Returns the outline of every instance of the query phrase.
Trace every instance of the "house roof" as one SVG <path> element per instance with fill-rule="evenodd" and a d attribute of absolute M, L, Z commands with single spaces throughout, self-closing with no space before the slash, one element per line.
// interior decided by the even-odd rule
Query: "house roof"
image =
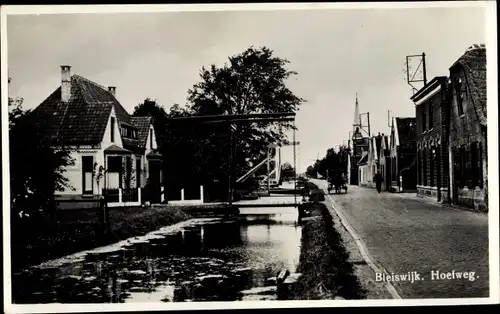
<path fill-rule="evenodd" d="M 402 143 L 411 143 L 416 142 L 416 118 L 412 117 L 395 117 L 395 126 L 394 130 L 396 134 L 395 135 L 396 145 L 400 145 Z"/>
<path fill-rule="evenodd" d="M 446 76 L 436 76 L 412 96 L 410 98 L 413 102 L 417 102 L 429 94 L 437 87 L 445 82 L 446 82 L 447 78 Z"/>
<path fill-rule="evenodd" d="M 129 154 L 132 152 L 128 150 L 120 147 L 114 144 L 112 144 L 112 145 L 105 149 L 104 152 L 104 153 L 111 154 Z"/>
<path fill-rule="evenodd" d="M 142 148 L 145 148 L 147 143 L 147 139 L 149 134 L 149 130 L 152 123 L 152 118 L 148 116 L 146 117 L 131 117 L 131 122 L 137 127 L 138 131 L 139 146 Z"/>
<path fill-rule="evenodd" d="M 110 114 L 112 109 L 114 109 L 119 126 L 126 126 L 134 129 L 139 128 L 133 123 L 138 121 L 142 128 L 142 122 L 151 118 L 132 118 L 115 97 L 106 87 L 91 81 L 78 75 L 71 75 L 71 91 L 70 100 L 66 103 L 61 101 L 61 87 L 58 88 L 33 111 L 34 115 L 43 121 L 48 122 L 45 129 L 46 135 L 55 143 L 69 145 L 96 144 L 101 142 L 105 131 Z M 143 142 L 145 143 L 147 138 L 141 138 L 142 131 L 138 130 L 138 140 L 124 139 L 124 145 L 128 148 L 140 147 Z"/>
<path fill-rule="evenodd" d="M 487 86 L 486 71 L 486 49 L 484 45 L 472 45 L 450 68 L 450 75 L 459 65 L 463 68 L 466 80 L 466 84 L 477 113 L 481 125 L 486 126 L 487 124 L 487 117 L 486 100 L 487 96 L 486 91 Z"/>

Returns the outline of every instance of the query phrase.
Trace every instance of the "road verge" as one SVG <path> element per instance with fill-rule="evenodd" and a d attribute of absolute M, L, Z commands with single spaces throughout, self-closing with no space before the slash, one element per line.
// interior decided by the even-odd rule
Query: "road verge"
<path fill-rule="evenodd" d="M 147 233 L 191 218 L 191 216 L 177 207 L 163 207 L 137 207 L 109 208 L 110 226 L 110 232 L 104 233 L 99 217 L 99 211 L 94 209 L 61 211 L 57 213 L 55 218 L 51 218 L 42 216 L 11 224 L 11 264 L 14 271 L 57 258 L 78 252 L 114 243 L 131 237 L 143 235 Z"/>
<path fill-rule="evenodd" d="M 290 299 L 301 300 L 352 299 L 365 299 L 365 292 L 361 286 L 354 272 L 353 264 L 349 260 L 349 255 L 344 246 L 340 235 L 334 226 L 332 218 L 326 205 L 322 202 L 312 202 L 308 206 L 309 217 L 303 220 L 300 258 L 297 272 L 302 274 L 294 286 Z M 313 189 L 318 187 L 311 186 Z"/>

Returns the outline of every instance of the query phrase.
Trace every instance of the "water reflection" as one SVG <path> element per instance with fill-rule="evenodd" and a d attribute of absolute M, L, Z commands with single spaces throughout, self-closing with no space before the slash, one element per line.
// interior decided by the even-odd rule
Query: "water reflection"
<path fill-rule="evenodd" d="M 294 272 L 299 260 L 301 229 L 297 224 L 296 213 L 284 212 L 273 215 L 264 213 L 244 215 L 235 220 L 227 221 L 219 221 L 189 226 L 168 234 L 157 233 L 155 237 L 145 240 L 128 241 L 125 245 L 109 252 L 96 252 L 87 254 L 83 260 L 62 266 L 32 269 L 13 275 L 13 303 L 98 303 L 203 301 L 215 300 L 220 301 L 255 299 L 260 300 L 275 299 L 275 288 L 272 279 L 283 266 Z"/>

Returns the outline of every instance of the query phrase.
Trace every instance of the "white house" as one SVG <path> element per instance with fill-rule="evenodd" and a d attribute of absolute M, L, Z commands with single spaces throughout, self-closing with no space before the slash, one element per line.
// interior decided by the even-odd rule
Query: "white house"
<path fill-rule="evenodd" d="M 131 117 L 116 98 L 116 88 L 111 86 L 107 88 L 78 75 L 70 75 L 71 66 L 63 65 L 61 69 L 61 86 L 57 89 L 32 112 L 47 123 L 46 133 L 56 147 L 65 147 L 70 149 L 74 165 L 67 168 L 65 174 L 72 188 L 58 193 L 57 198 L 62 201 L 70 199 L 86 201 L 98 197 L 104 193 L 108 196 L 110 206 L 136 205 L 146 200 L 154 203 L 163 201 L 161 194 L 163 180 L 161 166 L 161 156 L 158 152 L 155 132 L 151 117 Z M 107 170 L 99 181 L 99 170 L 101 167 Z"/>

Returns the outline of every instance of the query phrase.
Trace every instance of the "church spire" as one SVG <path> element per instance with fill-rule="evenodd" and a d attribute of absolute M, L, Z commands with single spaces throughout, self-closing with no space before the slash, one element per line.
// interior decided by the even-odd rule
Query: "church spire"
<path fill-rule="evenodd" d="M 356 126 L 360 127 L 361 125 L 359 113 L 359 109 L 358 96 L 356 92 L 355 110 L 354 113 L 353 128 L 354 126 L 354 130 Z"/>
<path fill-rule="evenodd" d="M 361 123 L 360 119 L 359 106 L 358 99 L 358 95 L 356 92 L 355 108 L 354 112 L 353 131 L 353 137 L 356 137 L 360 135 Z"/>

